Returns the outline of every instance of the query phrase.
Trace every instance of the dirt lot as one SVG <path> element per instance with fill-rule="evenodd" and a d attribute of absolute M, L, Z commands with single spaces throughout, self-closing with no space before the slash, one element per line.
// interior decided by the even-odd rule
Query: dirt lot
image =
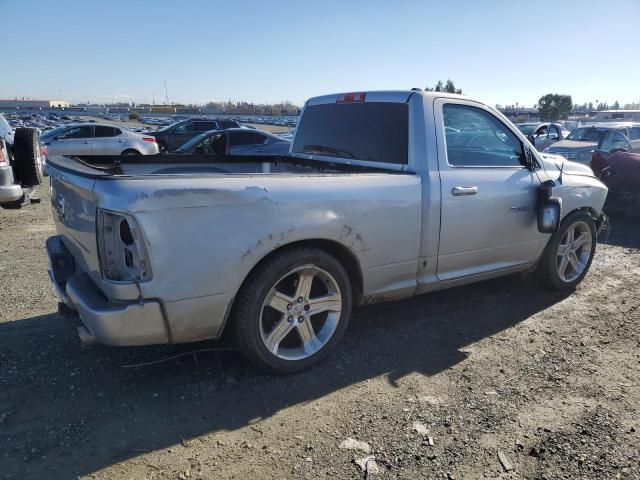
<path fill-rule="evenodd" d="M 189 354 L 163 363 L 134 368 L 125 367 L 199 349 L 222 347 L 217 343 L 139 348 L 81 347 L 74 331 L 80 320 L 56 315 L 56 301 L 47 277 L 43 242 L 53 231 L 47 192 L 42 192 L 42 203 L 20 211 L 0 211 L 0 478 L 77 479 L 161 479 L 366 478 L 354 461 L 367 455 L 364 451 L 339 448 L 347 437 L 367 443 L 376 459 L 378 471 L 368 462 L 369 478 L 640 479 L 640 307 L 640 221 L 617 219 L 607 245 L 599 245 L 592 269 L 579 289 L 570 295 L 548 294 L 530 279 L 516 276 L 388 304 L 371 306 L 358 311 L 337 351 L 319 367 L 295 376 L 274 377 L 251 369 L 234 351 L 211 351 Z M 514 468 L 507 473 L 501 464 L 498 451 Z"/>

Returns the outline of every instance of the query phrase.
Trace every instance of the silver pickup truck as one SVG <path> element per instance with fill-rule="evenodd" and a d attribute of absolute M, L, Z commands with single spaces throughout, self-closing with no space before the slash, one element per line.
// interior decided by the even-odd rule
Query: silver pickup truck
<path fill-rule="evenodd" d="M 256 365 L 277 372 L 294 372 L 311 366 L 326 356 L 345 332 L 353 306 L 407 297 L 517 272 L 532 271 L 551 289 L 572 289 L 587 273 L 595 252 L 597 231 L 607 222 L 601 211 L 608 191 L 588 167 L 537 152 L 518 129 L 493 108 L 467 97 L 420 91 L 388 91 L 328 95 L 307 100 L 287 157 L 187 156 L 164 155 L 140 157 L 50 157 L 52 207 L 58 234 L 47 241 L 52 281 L 66 307 L 77 311 L 84 325 L 78 329 L 82 342 L 120 346 L 190 342 L 230 335 L 240 350 Z"/>

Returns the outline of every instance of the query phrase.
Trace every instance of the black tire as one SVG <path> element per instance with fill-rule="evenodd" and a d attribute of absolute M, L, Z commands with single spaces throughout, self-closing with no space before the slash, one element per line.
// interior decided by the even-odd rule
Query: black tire
<path fill-rule="evenodd" d="M 582 280 L 588 272 L 594 256 L 596 247 L 596 232 L 595 223 L 592 217 L 587 213 L 583 211 L 575 211 L 566 216 L 561 223 L 558 231 L 553 234 L 546 247 L 542 257 L 536 269 L 536 275 L 544 287 L 556 291 L 566 291 L 574 289 Z M 591 240 L 589 256 L 583 271 L 577 277 L 567 281 L 560 276 L 558 262 L 559 251 L 560 245 L 569 228 L 580 222 L 586 224 L 591 234 Z"/>
<path fill-rule="evenodd" d="M 123 150 L 122 155 L 140 155 L 142 154 L 138 151 L 134 149 L 128 149 L 124 151 Z"/>
<path fill-rule="evenodd" d="M 14 136 L 13 154 L 15 175 L 17 179 L 23 186 L 30 187 L 40 185 L 43 179 L 43 164 L 38 130 L 31 128 L 16 128 Z"/>
<path fill-rule="evenodd" d="M 342 337 L 350 319 L 352 304 L 352 291 L 349 278 L 343 266 L 333 257 L 320 249 L 300 247 L 284 251 L 266 260 L 254 270 L 246 280 L 235 300 L 230 320 L 230 327 L 233 340 L 239 349 L 255 366 L 268 371 L 281 374 L 292 373 L 307 369 L 318 363 L 326 357 Z M 341 296 L 342 304 L 335 330 L 320 349 L 306 358 L 293 360 L 280 358 L 268 350 L 262 338 L 262 317 L 263 303 L 272 288 L 291 271 L 302 266 L 311 266 L 319 268 L 330 274 L 337 284 Z M 291 330 L 291 334 L 298 333 Z"/>
<path fill-rule="evenodd" d="M 157 141 L 158 146 L 160 154 L 161 153 L 168 153 L 168 147 L 166 143 L 162 141 Z"/>

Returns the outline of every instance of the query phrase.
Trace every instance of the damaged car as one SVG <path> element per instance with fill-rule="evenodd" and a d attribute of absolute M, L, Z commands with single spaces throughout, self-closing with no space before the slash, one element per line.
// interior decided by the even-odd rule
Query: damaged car
<path fill-rule="evenodd" d="M 596 248 L 596 236 L 607 222 L 602 210 L 608 190 L 589 167 L 535 151 L 523 133 L 495 108 L 469 97 L 435 92 L 401 90 L 331 94 L 307 100 L 288 155 L 191 155 L 187 162 L 184 155 L 50 157 L 51 199 L 57 234 L 47 240 L 51 280 L 64 309 L 76 311 L 83 323 L 78 332 L 82 342 L 122 346 L 185 343 L 228 336 L 252 364 L 270 371 L 287 374 L 311 367 L 330 354 L 346 331 L 354 306 L 404 298 L 519 272 L 533 272 L 546 289 L 571 291 L 588 273 Z"/>

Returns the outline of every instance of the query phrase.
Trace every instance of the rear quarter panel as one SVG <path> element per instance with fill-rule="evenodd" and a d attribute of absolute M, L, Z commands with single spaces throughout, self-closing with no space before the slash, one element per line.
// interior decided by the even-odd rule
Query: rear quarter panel
<path fill-rule="evenodd" d="M 208 177 L 179 176 L 137 179 L 98 181 L 94 189 L 99 207 L 132 214 L 141 228 L 148 248 L 154 279 L 141 285 L 145 297 L 161 298 L 165 303 L 195 298 L 203 325 L 193 325 L 193 318 L 189 319 L 189 329 L 206 328 L 208 297 L 213 302 L 230 302 L 251 270 L 257 263 L 274 250 L 295 242 L 314 239 L 332 240 L 348 248 L 358 260 L 362 271 L 364 296 L 388 297 L 412 295 L 415 290 L 421 228 L 421 182 L 418 176 L 410 174 L 362 174 L 301 176 L 280 174 L 272 175 Z M 175 331 L 182 327 L 173 325 Z"/>

